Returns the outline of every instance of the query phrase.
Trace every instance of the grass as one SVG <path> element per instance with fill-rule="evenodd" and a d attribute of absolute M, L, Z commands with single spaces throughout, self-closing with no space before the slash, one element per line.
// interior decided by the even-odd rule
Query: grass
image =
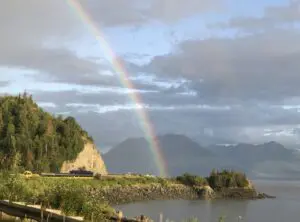
<path fill-rule="evenodd" d="M 163 186 L 176 182 L 175 181 L 156 177 L 138 176 L 110 177 L 102 179 L 71 178 L 51 177 L 38 177 L 26 178 L 17 174 L 13 175 L 6 173 L 0 173 L 0 199 L 7 199 L 13 201 L 25 202 L 31 204 L 40 204 L 46 207 L 56 209 L 62 210 L 65 214 L 75 216 L 84 216 L 86 221 L 93 218 L 93 220 L 104 221 L 116 213 L 114 209 L 101 199 L 93 198 L 88 191 L 95 189 L 102 189 L 107 187 L 122 186 L 144 185 L 149 184 L 159 184 Z"/>

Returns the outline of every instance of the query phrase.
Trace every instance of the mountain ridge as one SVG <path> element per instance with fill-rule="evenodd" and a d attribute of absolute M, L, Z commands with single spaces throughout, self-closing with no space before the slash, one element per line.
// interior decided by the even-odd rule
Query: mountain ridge
<path fill-rule="evenodd" d="M 256 171 L 260 172 L 260 170 L 264 171 L 265 166 L 271 163 L 277 164 L 278 163 L 282 164 L 293 163 L 298 164 L 295 159 L 293 150 L 285 148 L 282 144 L 272 141 L 256 145 L 245 143 L 240 143 L 236 145 L 223 146 L 217 145 L 213 146 L 203 147 L 187 136 L 179 134 L 167 134 L 156 137 L 169 171 L 172 176 L 180 175 L 182 173 L 187 172 L 198 173 L 206 175 L 214 168 L 223 168 L 243 171 L 254 177 L 258 175 Z M 144 138 L 141 137 L 137 138 L 129 138 L 119 144 L 103 155 L 105 161 L 109 170 L 113 172 L 123 173 L 128 172 L 150 173 L 157 174 L 158 172 L 154 170 L 156 167 L 154 161 L 148 157 L 152 155 L 150 151 L 149 146 Z M 286 165 L 282 169 L 283 173 L 288 168 L 292 174 L 292 171 L 299 172 Z M 122 156 L 122 158 L 118 160 L 118 156 Z M 124 157 L 127 161 L 122 161 Z"/>

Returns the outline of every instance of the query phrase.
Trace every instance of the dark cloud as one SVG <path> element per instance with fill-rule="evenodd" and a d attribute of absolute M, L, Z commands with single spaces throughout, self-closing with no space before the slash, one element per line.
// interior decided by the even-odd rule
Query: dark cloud
<path fill-rule="evenodd" d="M 175 52 L 167 55 L 155 57 L 148 65 L 144 66 L 144 70 L 158 75 L 181 76 L 193 80 L 194 89 L 198 91 L 200 96 L 209 100 L 251 99 L 266 100 L 275 100 L 284 99 L 285 97 L 298 96 L 300 92 L 297 84 L 300 80 L 298 73 L 300 69 L 300 47 L 299 42 L 300 36 L 300 32 L 296 30 L 285 31 L 277 30 L 276 31 L 251 35 L 233 39 L 229 38 L 217 38 L 205 40 L 189 40 L 181 43 Z"/>

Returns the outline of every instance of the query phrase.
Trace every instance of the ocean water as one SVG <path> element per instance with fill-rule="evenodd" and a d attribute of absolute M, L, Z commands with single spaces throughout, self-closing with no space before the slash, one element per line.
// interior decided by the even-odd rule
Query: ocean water
<path fill-rule="evenodd" d="M 146 215 L 152 218 L 156 221 L 159 221 L 159 214 L 161 213 L 165 222 L 168 219 L 176 222 L 180 222 L 184 219 L 192 217 L 197 217 L 200 222 L 217 222 L 220 216 L 225 216 L 225 222 L 300 222 L 300 181 L 253 181 L 258 191 L 267 193 L 267 194 L 276 196 L 276 199 L 254 200 L 206 200 L 190 201 L 182 200 L 160 201 L 153 201 L 139 202 L 130 204 L 115 206 L 117 209 L 122 210 L 124 214 L 130 217 L 142 214 Z"/>

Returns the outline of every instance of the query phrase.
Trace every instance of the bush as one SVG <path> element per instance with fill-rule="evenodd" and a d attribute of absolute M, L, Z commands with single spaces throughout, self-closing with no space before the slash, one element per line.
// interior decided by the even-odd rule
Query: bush
<path fill-rule="evenodd" d="M 190 186 L 204 186 L 208 184 L 207 180 L 204 178 L 199 176 L 193 175 L 186 173 L 181 176 L 179 176 L 175 179 L 178 181 L 183 184 Z"/>
<path fill-rule="evenodd" d="M 103 179 L 102 178 L 102 175 L 98 173 L 97 172 L 94 176 L 94 179 L 99 180 Z"/>
<path fill-rule="evenodd" d="M 57 185 L 47 192 L 51 194 L 46 198 L 48 202 L 48 205 L 61 210 L 67 215 L 77 215 L 84 216 L 85 219 L 88 220 L 92 219 L 98 221 L 105 221 L 109 218 L 114 215 L 114 209 L 112 208 L 101 200 L 94 199 L 87 195 L 87 190 L 85 186 L 81 186 L 81 184 L 78 181 L 74 182 L 62 183 Z"/>
<path fill-rule="evenodd" d="M 224 170 L 220 172 L 213 170 L 207 180 L 210 186 L 214 189 L 226 188 L 241 187 L 246 187 L 249 185 L 249 181 L 247 179 L 246 175 L 242 173 L 232 171 Z"/>
<path fill-rule="evenodd" d="M 113 208 L 106 204 L 93 201 L 88 201 L 90 202 L 85 202 L 82 206 L 82 210 L 81 214 L 83 215 L 86 220 L 101 221 L 111 221 L 109 220 L 112 216 L 116 215 L 115 211 Z"/>
<path fill-rule="evenodd" d="M 34 197 L 34 191 L 29 188 L 26 183 L 20 176 L 16 175 L 2 175 L 0 189 L 0 198 L 3 199 L 7 199 L 11 201 L 19 201 L 26 200 L 32 198 L 33 195 Z"/>

